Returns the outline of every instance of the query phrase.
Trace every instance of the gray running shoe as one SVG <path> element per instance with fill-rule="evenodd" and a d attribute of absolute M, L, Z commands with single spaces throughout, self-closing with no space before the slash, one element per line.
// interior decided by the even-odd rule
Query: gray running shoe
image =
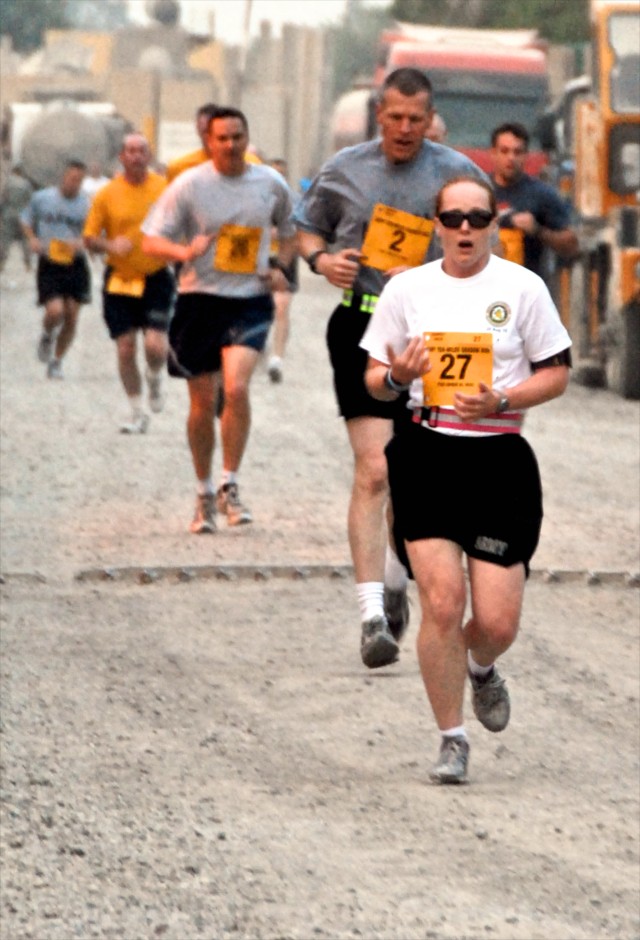
<path fill-rule="evenodd" d="M 218 489 L 216 500 L 217 511 L 226 516 L 228 525 L 233 526 L 251 523 L 253 520 L 251 512 L 240 500 L 238 486 L 236 483 L 225 484 Z"/>
<path fill-rule="evenodd" d="M 384 616 L 378 615 L 362 623 L 361 644 L 361 657 L 364 665 L 371 669 L 382 667 L 396 662 L 399 654 L 399 646 L 389 630 L 389 626 Z"/>
<path fill-rule="evenodd" d="M 56 338 L 54 333 L 48 333 L 42 332 L 37 349 L 37 357 L 40 362 L 48 363 L 53 354 L 55 341 Z"/>
<path fill-rule="evenodd" d="M 384 589 L 384 609 L 390 630 L 395 640 L 399 643 L 407 630 L 409 622 L 409 606 L 406 587 L 397 591 L 386 587 Z"/>
<path fill-rule="evenodd" d="M 143 434 L 147 431 L 149 423 L 149 416 L 143 413 L 131 418 L 131 421 L 123 423 L 120 428 L 120 432 L 124 434 Z"/>
<path fill-rule="evenodd" d="M 469 674 L 472 688 L 472 703 L 474 712 L 477 718 L 486 729 L 492 732 L 499 732 L 505 729 L 509 721 L 510 715 L 510 700 L 508 691 L 505 684 L 505 680 L 501 678 L 495 666 L 487 678 L 482 678 Z"/>
<path fill-rule="evenodd" d="M 460 784 L 466 782 L 469 757 L 469 743 L 465 737 L 443 737 L 438 760 L 430 772 L 429 777 L 432 782 L 442 784 Z"/>
<path fill-rule="evenodd" d="M 213 534 L 216 530 L 216 509 L 215 505 L 216 499 L 214 493 L 197 495 L 194 517 L 190 525 L 190 531 L 195 534 Z"/>
<path fill-rule="evenodd" d="M 53 358 L 48 361 L 47 368 L 47 378 L 54 379 L 60 380 L 64 379 L 64 375 L 61 360 Z"/>

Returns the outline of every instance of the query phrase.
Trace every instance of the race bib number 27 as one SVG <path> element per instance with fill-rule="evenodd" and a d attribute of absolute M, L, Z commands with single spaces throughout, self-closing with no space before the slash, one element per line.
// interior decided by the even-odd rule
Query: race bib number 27
<path fill-rule="evenodd" d="M 491 333 L 473 334 L 448 332 L 438 333 L 424 333 L 425 346 L 429 352 L 431 369 L 423 378 L 424 406 L 452 406 L 455 393 L 476 394 L 481 382 L 491 387 L 493 366 L 492 337 Z"/>

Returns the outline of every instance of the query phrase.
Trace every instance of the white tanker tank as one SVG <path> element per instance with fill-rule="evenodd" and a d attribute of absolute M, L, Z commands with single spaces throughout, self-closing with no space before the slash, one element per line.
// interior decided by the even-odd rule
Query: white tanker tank
<path fill-rule="evenodd" d="M 113 104 L 102 102 L 81 102 L 63 100 L 44 104 L 33 102 L 11 105 L 9 118 L 12 164 L 20 163 L 26 176 L 38 187 L 55 184 L 67 161 L 76 159 L 88 164 L 97 161 L 105 173 L 111 174 L 117 167 L 117 157 L 124 134 L 130 129 L 130 125 L 118 115 Z"/>

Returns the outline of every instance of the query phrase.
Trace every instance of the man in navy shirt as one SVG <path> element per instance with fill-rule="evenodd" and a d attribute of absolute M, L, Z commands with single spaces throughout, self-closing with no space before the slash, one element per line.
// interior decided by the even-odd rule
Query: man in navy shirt
<path fill-rule="evenodd" d="M 524 172 L 524 164 L 529 142 L 529 135 L 524 125 L 509 122 L 496 127 L 491 135 L 492 153 L 494 168 L 492 176 L 498 204 L 499 234 L 505 258 L 523 265 L 541 276 L 545 274 L 543 261 L 545 249 L 550 249 L 564 260 L 570 260 L 578 253 L 578 241 L 575 233 L 570 227 L 569 208 L 552 187 Z"/>

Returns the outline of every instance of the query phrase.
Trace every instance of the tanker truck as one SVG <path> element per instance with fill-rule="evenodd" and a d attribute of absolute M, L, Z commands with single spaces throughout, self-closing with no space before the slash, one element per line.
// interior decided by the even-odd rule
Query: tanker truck
<path fill-rule="evenodd" d="M 98 162 L 106 174 L 116 170 L 118 154 L 123 136 L 130 128 L 129 123 L 117 114 L 115 107 L 108 102 L 80 101 L 69 99 L 57 99 L 49 102 L 25 102 L 8 105 L 3 116 L 3 139 L 4 143 L 3 162 L 10 165 L 21 164 L 24 174 L 38 188 L 56 183 L 66 162 L 71 159 L 78 159 L 88 164 Z"/>
<path fill-rule="evenodd" d="M 580 257 L 565 274 L 567 285 L 561 296 L 560 312 L 574 342 L 574 372 L 579 381 L 595 387 L 607 387 L 627 398 L 640 400 L 640 0 L 592 0 L 590 8 L 592 33 L 591 74 L 569 84 L 561 98 L 542 123 L 545 145 L 554 156 L 560 186 L 572 199 L 575 210 L 574 224 L 580 241 Z"/>

